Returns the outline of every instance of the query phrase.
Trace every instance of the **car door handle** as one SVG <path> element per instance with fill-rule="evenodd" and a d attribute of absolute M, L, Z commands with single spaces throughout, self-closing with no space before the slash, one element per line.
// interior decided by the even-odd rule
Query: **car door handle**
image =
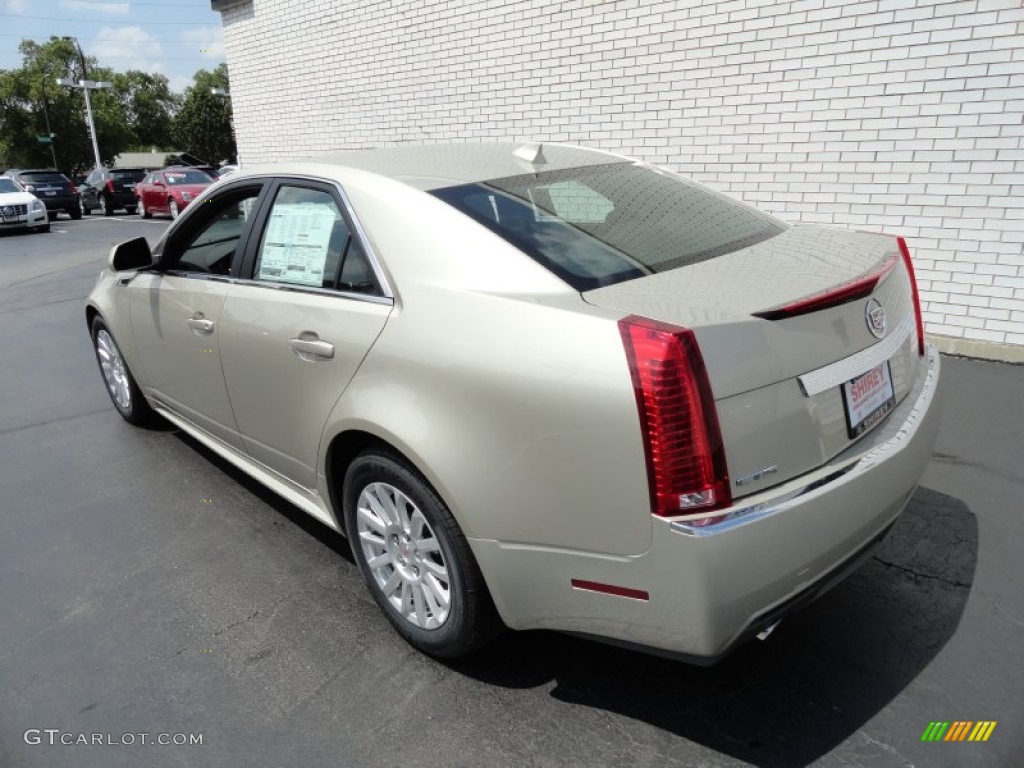
<path fill-rule="evenodd" d="M 309 361 L 333 359 L 335 349 L 333 344 L 315 338 L 294 338 L 289 340 L 289 345 L 301 359 Z"/>
<path fill-rule="evenodd" d="M 206 319 L 202 312 L 196 312 L 192 317 L 187 320 L 187 324 L 198 334 L 211 334 L 214 329 L 214 325 L 213 321 Z"/>

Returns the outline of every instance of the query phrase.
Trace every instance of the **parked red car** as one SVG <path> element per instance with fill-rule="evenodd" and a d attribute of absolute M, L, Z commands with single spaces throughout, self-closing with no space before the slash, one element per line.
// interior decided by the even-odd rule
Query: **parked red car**
<path fill-rule="evenodd" d="M 153 213 L 167 213 L 174 219 L 215 180 L 199 169 L 185 167 L 170 167 L 151 173 L 135 186 L 135 195 L 138 201 L 137 212 L 143 218 L 150 218 Z"/>

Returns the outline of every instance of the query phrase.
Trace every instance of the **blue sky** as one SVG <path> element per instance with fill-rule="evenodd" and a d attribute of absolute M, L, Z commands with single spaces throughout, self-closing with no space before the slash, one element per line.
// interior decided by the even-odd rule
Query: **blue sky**
<path fill-rule="evenodd" d="M 0 68 L 11 69 L 22 64 L 18 47 L 24 37 L 43 42 L 52 35 L 77 37 L 86 55 L 97 58 L 101 64 L 122 71 L 133 69 L 162 73 L 169 78 L 173 89 L 180 91 L 191 83 L 193 73 L 200 68 L 211 69 L 224 60 L 224 49 L 219 14 L 210 10 L 210 0 L 116 0 L 106 1 L 84 0 L 0 0 Z"/>

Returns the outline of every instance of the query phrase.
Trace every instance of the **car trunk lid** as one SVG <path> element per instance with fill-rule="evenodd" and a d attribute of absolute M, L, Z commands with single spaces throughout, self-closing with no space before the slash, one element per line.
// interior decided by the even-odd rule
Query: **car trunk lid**
<path fill-rule="evenodd" d="M 876 423 L 910 388 L 917 370 L 917 341 L 913 293 L 896 238 L 803 224 L 746 248 L 697 263 L 584 292 L 583 299 L 595 305 L 692 329 L 700 346 L 720 420 L 735 498 L 811 470 L 846 448 Z M 843 384 L 871 371 L 873 376 L 844 393 Z"/>

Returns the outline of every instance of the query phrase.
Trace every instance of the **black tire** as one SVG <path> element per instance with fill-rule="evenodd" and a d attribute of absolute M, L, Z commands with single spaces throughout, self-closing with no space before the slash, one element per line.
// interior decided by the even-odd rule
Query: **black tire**
<path fill-rule="evenodd" d="M 143 396 L 128 366 L 121 358 L 129 396 L 127 404 L 123 404 L 117 400 L 103 372 L 99 340 L 102 331 L 109 339 L 120 357 L 120 351 L 111 333 L 101 317 L 97 315 L 93 320 L 91 326 L 91 336 L 93 345 L 104 386 L 116 410 L 126 421 L 134 425 L 141 426 L 151 424 L 157 419 L 157 415 Z"/>
<path fill-rule="evenodd" d="M 33 229 L 37 233 L 49 233 L 51 230 L 51 226 L 49 222 L 44 225 L 38 226 Z"/>
<path fill-rule="evenodd" d="M 80 220 L 82 217 L 82 211 L 80 207 L 75 207 L 67 211 L 69 215 L 72 220 Z"/>
<path fill-rule="evenodd" d="M 125 210 L 126 210 L 127 214 L 131 215 L 135 215 L 136 213 L 136 208 L 133 206 L 127 206 Z"/>
<path fill-rule="evenodd" d="M 176 220 L 181 214 L 181 212 L 176 200 L 171 197 L 168 201 L 168 212 L 172 220 Z"/>
<path fill-rule="evenodd" d="M 79 195 L 79 209 L 80 215 L 88 215 L 91 213 L 91 209 L 87 206 L 83 197 Z"/>
<path fill-rule="evenodd" d="M 374 450 L 360 454 L 350 464 L 344 478 L 343 495 L 344 518 L 354 557 L 373 597 L 396 630 L 410 644 L 424 653 L 441 658 L 456 658 L 469 654 L 491 639 L 502 627 L 486 585 L 467 542 L 455 520 L 443 502 L 425 479 L 404 460 L 385 452 Z M 446 618 L 435 629 L 416 626 L 391 604 L 367 563 L 366 547 L 374 547 L 360 539 L 357 517 L 358 501 L 362 492 L 375 483 L 384 483 L 405 495 L 426 520 L 427 530 L 438 546 L 448 575 L 449 604 Z M 427 555 L 405 546 L 406 557 L 412 558 L 437 557 L 434 553 Z M 385 565 L 392 573 L 396 571 L 395 565 Z"/>
<path fill-rule="evenodd" d="M 152 215 L 146 208 L 141 198 L 137 198 L 138 204 L 136 210 L 139 216 L 144 219 L 149 219 Z"/>
<path fill-rule="evenodd" d="M 112 201 L 108 199 L 108 197 L 104 195 L 99 195 L 99 206 L 101 214 L 108 217 L 114 215 L 114 209 Z"/>
<path fill-rule="evenodd" d="M 59 214 L 55 211 L 47 211 L 48 220 L 51 222 L 57 219 Z"/>

